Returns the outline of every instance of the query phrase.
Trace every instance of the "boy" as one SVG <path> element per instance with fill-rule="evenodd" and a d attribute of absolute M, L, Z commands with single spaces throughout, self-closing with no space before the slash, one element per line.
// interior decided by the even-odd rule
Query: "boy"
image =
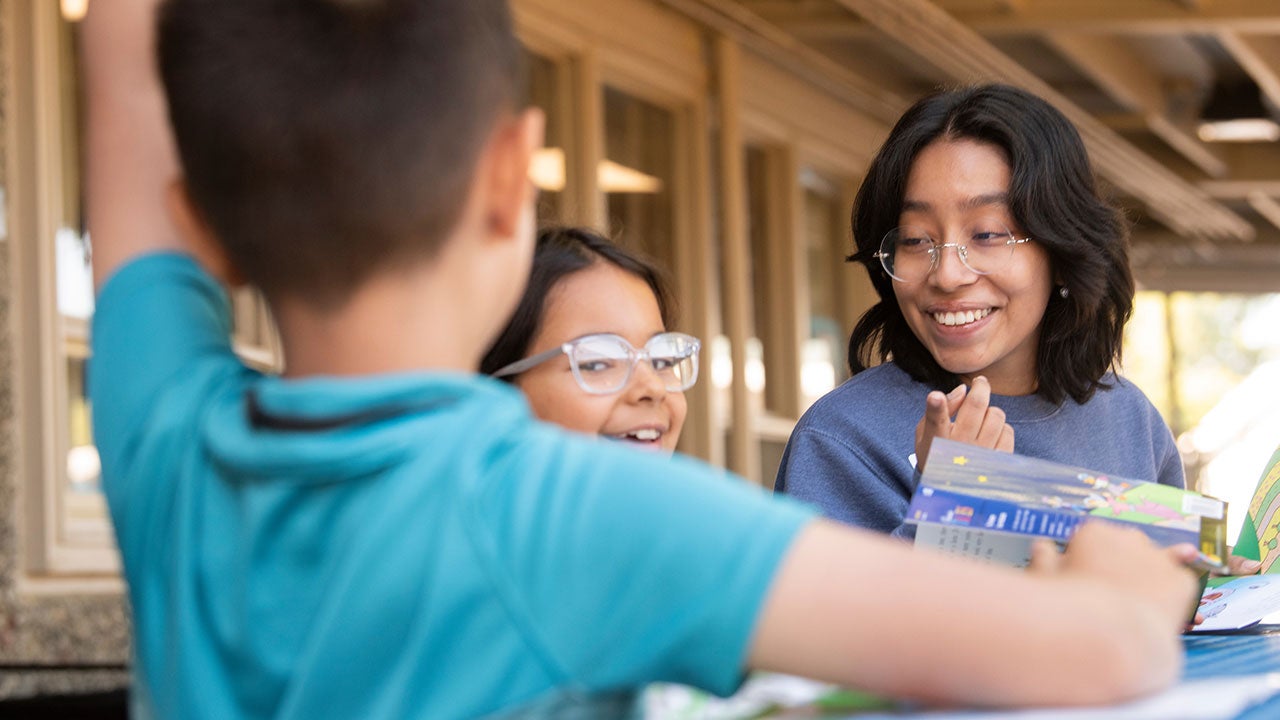
<path fill-rule="evenodd" d="M 503 1 L 490 0 L 173 0 L 160 10 L 158 51 L 181 168 L 176 164 L 150 63 L 151 3 L 95 3 L 85 28 L 90 214 L 99 289 L 92 374 L 95 424 L 134 617 L 139 716 L 453 718 L 536 709 L 600 714 L 646 682 L 666 679 L 730 693 L 748 667 L 797 673 L 909 698 L 995 705 L 1108 702 L 1154 690 L 1176 678 L 1181 656 L 1177 634 L 1192 592 L 1192 576 L 1138 534 L 1086 527 L 1063 556 L 1041 547 L 1033 575 L 930 556 L 814 518 L 810 511 L 725 480 L 695 462 L 652 458 L 535 424 L 517 391 L 471 373 L 518 298 L 530 261 L 533 194 L 525 175 L 542 130 L 538 114 L 515 109 L 518 50 Z M 265 377 L 242 367 L 230 349 L 228 303 L 214 279 L 252 281 L 265 292 L 281 330 L 287 363 L 283 377 Z"/>

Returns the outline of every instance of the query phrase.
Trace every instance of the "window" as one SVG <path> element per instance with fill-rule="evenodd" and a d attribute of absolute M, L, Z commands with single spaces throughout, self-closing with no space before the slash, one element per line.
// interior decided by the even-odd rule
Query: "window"
<path fill-rule="evenodd" d="M 19 383 L 14 395 L 19 427 L 19 477 L 23 478 L 23 527 L 24 569 L 29 576 L 113 577 L 119 568 L 100 478 L 100 464 L 94 443 L 86 379 L 94 298 L 91 269 L 92 248 L 83 205 L 79 49 L 74 24 L 60 16 L 57 3 L 18 4 L 8 17 L 15 22 L 18 39 L 8 51 L 15 70 L 2 116 L 13 141 L 6 158 L 6 229 L 13 265 L 15 364 Z M 280 345 L 265 305 L 259 293 L 247 288 L 232 294 L 236 347 L 248 363 L 267 371 L 279 367 Z"/>
<path fill-rule="evenodd" d="M 81 187 L 81 117 L 79 109 L 78 43 L 73 24 L 60 17 L 56 3 L 21 6 L 9 15 L 20 38 L 7 50 L 14 69 L 3 115 L 10 144 L 6 158 L 7 226 L 13 271 L 15 366 L 18 382 L 14 397 L 19 426 L 19 477 L 23 478 L 24 565 L 29 574 L 114 573 L 118 566 L 99 480 L 99 463 L 92 433 L 85 377 L 93 303 L 90 242 L 86 236 Z"/>
<path fill-rule="evenodd" d="M 807 335 L 802 349 L 801 374 L 802 407 L 807 407 L 849 377 L 845 350 L 851 328 L 844 318 L 848 315 L 841 292 L 843 276 L 851 270 L 843 262 L 846 251 L 845 211 L 838 187 L 812 171 L 803 174 L 805 239 L 809 303 Z"/>
<path fill-rule="evenodd" d="M 751 278 L 754 298 L 754 338 L 748 341 L 745 380 L 752 393 L 762 393 L 764 414 L 776 419 L 795 422 L 801 411 L 799 392 L 800 358 L 805 334 L 801 332 L 806 302 L 804 298 L 803 208 L 793 148 L 781 146 L 750 146 L 746 149 L 747 231 L 751 254 Z M 790 425 L 780 439 L 785 441 Z"/>
<path fill-rule="evenodd" d="M 751 253 L 751 284 L 755 298 L 754 309 L 753 336 L 747 339 L 744 377 L 747 387 L 754 397 L 760 398 L 764 407 L 775 412 L 779 411 L 780 399 L 776 392 L 764 400 L 768 379 L 764 348 L 774 348 L 781 340 L 775 336 L 776 329 L 769 317 L 770 305 L 780 300 L 772 292 L 774 284 L 770 278 L 770 243 L 775 240 L 770 226 L 775 207 L 771 197 L 771 191 L 766 151 L 757 147 L 748 147 L 745 153 L 747 200 L 747 227 Z"/>
<path fill-rule="evenodd" d="M 798 373 L 797 308 L 794 250 L 799 240 L 795 235 L 795 179 L 791 169 L 792 153 L 788 148 L 748 146 L 746 150 L 747 229 L 750 251 L 752 293 L 754 298 L 754 333 L 746 339 L 744 381 L 753 401 L 754 425 L 759 456 L 759 482 L 770 487 L 781 460 L 781 456 L 799 413 L 796 378 Z"/>
<path fill-rule="evenodd" d="M 606 199 L 609 228 L 614 240 L 655 260 L 670 276 L 675 271 L 677 256 L 674 241 L 672 194 L 675 136 L 675 122 L 671 112 L 611 87 L 604 87 L 606 151 L 598 170 L 598 184 Z"/>
<path fill-rule="evenodd" d="M 233 323 L 233 341 L 236 351 L 248 365 L 264 372 L 278 372 L 282 367 L 283 357 L 282 346 L 265 298 L 256 288 L 245 286 L 231 292 Z"/>
<path fill-rule="evenodd" d="M 538 220 L 540 225 L 563 222 L 567 215 L 565 206 L 566 188 L 569 183 L 567 158 L 566 135 L 563 129 L 564 118 L 560 108 L 565 90 L 562 86 L 560 69 L 554 61 L 546 57 L 526 51 L 526 66 L 528 70 L 528 102 L 543 111 L 546 116 L 544 147 L 535 154 L 530 172 L 533 182 L 540 192 L 538 208 Z"/>

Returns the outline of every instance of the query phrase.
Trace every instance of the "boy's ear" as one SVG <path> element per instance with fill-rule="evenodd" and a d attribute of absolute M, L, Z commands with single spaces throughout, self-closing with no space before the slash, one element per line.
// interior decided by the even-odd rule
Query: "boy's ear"
<path fill-rule="evenodd" d="M 492 237 L 511 238 L 522 231 L 522 218 L 536 190 L 529 178 L 529 171 L 534 153 L 543 146 L 545 117 L 542 111 L 536 108 L 529 108 L 510 120 L 496 133 L 490 168 L 490 201 L 487 220 Z"/>
<path fill-rule="evenodd" d="M 230 259 L 213 230 L 191 200 L 185 183 L 181 178 L 170 183 L 166 192 L 166 205 L 172 220 L 186 248 L 206 271 L 219 281 L 233 289 L 246 285 L 243 275 Z"/>

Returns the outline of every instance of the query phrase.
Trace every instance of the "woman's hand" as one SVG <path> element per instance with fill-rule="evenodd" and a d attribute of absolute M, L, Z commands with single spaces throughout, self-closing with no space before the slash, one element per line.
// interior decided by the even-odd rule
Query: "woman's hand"
<path fill-rule="evenodd" d="M 1236 555 L 1230 555 L 1227 560 L 1227 564 L 1229 569 L 1229 575 L 1236 576 L 1257 574 L 1260 570 L 1261 566 L 1261 562 Z"/>
<path fill-rule="evenodd" d="M 926 411 L 915 429 L 916 471 L 923 471 L 932 441 L 936 436 L 1007 452 L 1014 450 L 1014 430 L 1006 421 L 1005 412 L 999 408 L 990 406 L 991 389 L 988 380 L 981 375 L 973 380 L 971 391 L 962 384 L 947 394 L 937 391 L 930 392 L 926 398 Z"/>

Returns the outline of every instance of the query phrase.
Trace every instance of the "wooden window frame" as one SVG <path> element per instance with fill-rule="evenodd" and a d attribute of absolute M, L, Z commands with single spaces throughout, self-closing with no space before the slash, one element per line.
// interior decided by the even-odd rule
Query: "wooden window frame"
<path fill-rule="evenodd" d="M 104 504 L 101 525 L 86 532 L 70 532 L 64 511 L 68 485 L 64 471 L 70 443 L 67 410 L 69 395 L 66 370 L 69 353 L 87 354 L 88 323 L 60 315 L 57 305 L 55 238 L 68 199 L 64 171 L 67 149 L 60 134 L 69 112 L 61 85 L 66 62 L 59 9 L 56 3 L 8 3 L 0 7 L 9 32 L 7 36 L 6 161 L 9 260 L 11 264 L 13 375 L 16 426 L 15 463 L 19 497 L 18 530 L 21 541 L 20 577 L 32 581 L 70 579 L 77 588 L 119 591 L 119 561 Z"/>

